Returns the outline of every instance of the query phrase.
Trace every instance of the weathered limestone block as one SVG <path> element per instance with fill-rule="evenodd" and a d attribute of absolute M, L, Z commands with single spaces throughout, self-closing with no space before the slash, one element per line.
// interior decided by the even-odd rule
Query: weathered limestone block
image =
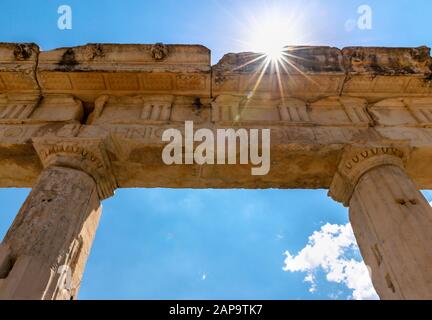
<path fill-rule="evenodd" d="M 213 68 L 213 95 L 224 94 L 230 94 L 235 95 L 242 94 L 246 96 L 251 92 L 258 94 L 262 93 L 271 94 L 276 97 L 281 96 L 303 98 L 307 96 L 312 99 L 331 95 L 338 95 L 342 88 L 345 73 L 341 51 L 337 48 L 323 47 L 293 46 L 295 47 L 286 47 L 286 62 L 281 62 L 278 68 L 273 66 L 265 68 L 272 64 L 267 62 L 265 54 L 247 52 L 235 54 L 234 53 L 226 54 Z"/>
<path fill-rule="evenodd" d="M 153 94 L 160 95 L 177 93 L 183 95 L 195 95 L 201 97 L 210 97 L 210 85 L 211 79 L 210 50 L 202 46 L 186 45 L 164 45 L 160 44 L 148 45 L 89 44 L 84 46 L 57 49 L 40 53 L 37 74 L 43 93 L 70 93 L 87 102 L 92 102 L 99 96 L 115 92 L 119 95 Z"/>
<path fill-rule="evenodd" d="M 251 97 L 247 97 L 222 94 L 216 97 L 212 104 L 212 121 L 221 124 L 235 123 L 241 125 L 263 124 L 272 125 L 292 125 L 303 126 L 301 125 L 335 126 L 367 127 L 371 125 L 372 121 L 367 109 L 368 102 L 364 99 L 349 97 L 334 96 L 317 100 L 311 103 L 299 99 L 291 98 L 277 98 L 260 95 Z"/>
<path fill-rule="evenodd" d="M 407 140 L 412 148 L 412 156 L 406 163 L 406 171 L 423 188 L 432 188 L 432 168 L 428 160 L 432 154 L 432 137 L 430 117 L 430 57 L 428 48 L 350 48 L 343 50 L 327 47 L 288 47 L 287 68 L 279 67 L 280 79 L 271 65 L 263 73 L 259 72 L 265 59 L 261 54 L 248 53 L 228 54 L 211 69 L 209 50 L 201 46 L 93 44 L 38 53 L 37 47 L 23 44 L 0 44 L 3 62 L 0 75 L 31 70 L 38 75 L 39 90 L 31 91 L 25 85 L 17 89 L 0 88 L 0 187 L 28 187 L 33 184 L 42 168 L 31 142 L 33 138 L 78 139 L 84 139 L 114 140 L 108 154 L 114 163 L 113 174 L 123 187 L 152 187 L 297 187 L 328 188 L 338 165 L 337 161 L 345 145 L 373 143 Z M 165 129 L 182 127 L 185 120 L 192 120 L 197 128 L 215 129 L 219 127 L 270 128 L 272 145 L 272 171 L 262 180 L 251 180 L 248 169 L 240 170 L 236 167 L 218 168 L 166 167 L 161 160 L 162 134 Z M 287 165 L 282 155 L 290 156 L 292 163 Z M 178 180 L 192 175 L 190 179 Z M 317 165 L 320 160 L 326 165 Z M 173 169 L 168 175 L 163 172 Z"/>
<path fill-rule="evenodd" d="M 343 58 L 346 71 L 352 74 L 365 74 L 388 75 L 421 74 L 427 74 L 431 73 L 432 61 L 430 54 L 430 48 L 424 46 L 416 48 L 396 48 L 374 47 L 349 47 L 342 49 Z"/>
<path fill-rule="evenodd" d="M 377 126 L 384 126 L 427 127 L 432 127 L 432 98 L 427 97 L 425 98 L 395 98 L 382 100 L 370 107 L 370 111 L 374 119 Z"/>
<path fill-rule="evenodd" d="M 174 122 L 194 121 L 194 123 L 201 123 L 209 121 L 210 115 L 209 99 L 203 99 L 191 96 L 155 95 L 120 96 L 110 96 L 104 95 L 95 100 L 95 109 L 86 123 L 96 125 L 103 125 L 112 124 L 135 125 L 139 124 L 146 125 L 164 125 Z"/>
<path fill-rule="evenodd" d="M 43 171 L 0 246 L 0 299 L 76 299 L 86 261 L 89 254 L 101 212 L 100 202 L 96 184 L 93 178 L 84 172 L 73 169 L 61 167 L 49 167 Z"/>
<path fill-rule="evenodd" d="M 406 173 L 403 167 L 407 157 L 407 150 L 391 147 L 373 147 L 366 149 L 348 149 L 341 160 L 338 171 L 332 183 L 330 194 L 334 199 L 348 205 L 350 220 L 365 263 L 371 268 L 373 284 L 381 299 L 432 299 L 432 252 L 430 248 L 432 244 L 432 236 L 430 232 L 432 225 L 432 209 L 422 194 L 418 191 L 418 187 Z"/>
<path fill-rule="evenodd" d="M 394 48 L 372 47 L 350 47 L 342 49 L 342 53 L 347 76 L 341 94 L 366 97 L 372 101 L 376 101 L 382 99 L 390 97 L 409 96 L 417 96 L 432 93 L 432 87 L 430 77 L 432 73 L 432 59 L 430 55 L 430 48 L 424 46 L 416 48 Z"/>
<path fill-rule="evenodd" d="M 312 122 L 309 114 L 309 110 L 308 106 L 306 102 L 298 99 L 288 98 L 284 98 L 279 105 L 279 109 L 280 115 L 282 121 L 295 124 L 299 124 L 303 123 L 306 124 Z"/>
<path fill-rule="evenodd" d="M 70 95 L 45 95 L 41 100 L 39 104 L 35 109 L 31 115 L 30 120 L 32 122 L 47 122 L 51 123 L 55 122 L 72 123 L 80 123 L 81 119 L 83 118 L 84 112 L 83 106 L 80 100 L 77 99 Z"/>
<path fill-rule="evenodd" d="M 279 123 L 284 120 L 280 112 L 279 106 L 280 100 L 269 97 L 257 96 L 248 98 L 247 97 L 228 95 L 218 95 L 212 103 L 212 121 L 222 125 L 226 125 L 233 124 L 241 126 L 241 125 L 256 124 L 256 125 L 263 124 Z"/>
<path fill-rule="evenodd" d="M 36 71 L 39 52 L 39 47 L 33 43 L 0 43 L 0 93 L 7 92 L 34 93 L 38 93 L 40 90 L 36 77 Z"/>
<path fill-rule="evenodd" d="M 279 70 L 281 73 L 292 74 L 315 73 L 344 73 L 343 58 L 340 49 L 324 46 L 287 46 L 285 51 L 290 58 L 291 65 L 287 64 L 286 69 Z M 266 59 L 265 53 L 244 52 L 242 53 L 229 53 L 223 56 L 221 60 L 213 68 L 216 74 L 222 75 L 225 71 L 235 74 L 247 74 L 255 71 L 263 66 Z M 267 68 L 266 73 L 276 73 L 275 68 Z"/>
<path fill-rule="evenodd" d="M 70 95 L 47 95 L 42 97 L 34 94 L 0 94 L 0 124 L 27 124 L 50 123 L 73 123 L 71 122 L 79 123 L 83 117 L 84 111 L 81 101 Z"/>
<path fill-rule="evenodd" d="M 324 47 L 291 47 L 287 46 L 286 55 L 277 68 L 267 61 L 265 55 L 257 53 L 231 53 L 224 56 L 213 68 L 213 96 L 224 94 L 236 95 L 241 94 L 245 96 L 252 92 L 259 94 L 263 93 L 278 96 L 298 98 L 311 101 L 329 96 L 345 95 L 365 98 L 372 103 L 389 97 L 408 96 L 418 96 L 432 94 L 432 85 L 430 77 L 432 73 L 432 59 L 430 55 L 430 49 L 426 47 L 410 48 L 351 47 L 340 50 L 336 48 Z"/>
<path fill-rule="evenodd" d="M 34 110 L 37 106 L 40 100 L 40 96 L 37 94 L 12 94 L 0 94 L 0 123 L 22 123 L 31 116 Z"/>
<path fill-rule="evenodd" d="M 310 117 L 312 122 L 318 125 L 350 126 L 363 126 L 368 127 L 371 123 L 371 119 L 367 111 L 367 101 L 364 99 L 345 97 L 329 97 L 327 98 L 318 100 L 310 104 Z"/>

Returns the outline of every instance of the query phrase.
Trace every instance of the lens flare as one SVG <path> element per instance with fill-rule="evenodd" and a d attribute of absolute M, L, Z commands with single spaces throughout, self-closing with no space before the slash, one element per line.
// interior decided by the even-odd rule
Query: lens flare
<path fill-rule="evenodd" d="M 273 61 L 277 61 L 281 59 L 283 54 L 284 48 L 287 45 L 285 37 L 282 36 L 283 32 L 283 24 L 281 24 L 276 16 L 272 19 L 268 18 L 260 23 L 255 23 L 251 34 L 250 46 L 253 51 L 264 54 L 267 58 Z"/>
<path fill-rule="evenodd" d="M 256 9 L 255 13 L 250 13 L 247 19 L 246 27 L 244 31 L 244 39 L 245 49 L 265 55 L 270 61 L 280 61 L 284 55 L 285 47 L 289 45 L 298 45 L 304 43 L 304 22 L 301 14 L 296 8 L 292 8 L 288 12 L 287 8 L 275 7 L 265 7 L 261 10 Z"/>
<path fill-rule="evenodd" d="M 308 24 L 301 10 L 290 6 L 278 7 L 251 7 L 249 12 L 245 12 L 245 20 L 237 19 L 241 32 L 240 36 L 237 40 L 241 45 L 244 61 L 241 65 L 237 65 L 232 71 L 240 70 L 249 66 L 254 70 L 250 78 L 250 87 L 248 96 L 242 103 L 240 114 L 234 121 L 240 121 L 242 112 L 248 108 L 254 97 L 259 91 L 260 86 L 262 82 L 272 83 L 273 76 L 276 80 L 280 96 L 283 100 L 286 95 L 284 91 L 287 84 L 287 80 L 291 72 L 299 74 L 310 80 L 307 74 L 305 74 L 297 64 L 299 60 L 303 60 L 301 50 L 305 47 L 300 47 L 309 42 L 306 38 L 305 30 Z"/>

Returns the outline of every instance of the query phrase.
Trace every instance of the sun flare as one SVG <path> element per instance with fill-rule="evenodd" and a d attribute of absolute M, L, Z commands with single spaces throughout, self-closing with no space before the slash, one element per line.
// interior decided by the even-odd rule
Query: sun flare
<path fill-rule="evenodd" d="M 246 35 L 244 43 L 245 49 L 262 54 L 269 62 L 281 62 L 286 54 L 287 45 L 296 45 L 304 43 L 304 30 L 302 20 L 302 16 L 294 9 L 288 12 L 282 8 L 274 8 L 266 8 L 261 11 L 257 10 L 258 11 L 248 16 L 245 33 Z"/>
<path fill-rule="evenodd" d="M 307 39 L 306 32 L 308 24 L 302 12 L 301 8 L 296 8 L 287 6 L 281 7 L 269 7 L 265 6 L 260 8 L 253 6 L 253 11 L 245 12 L 244 20 L 240 19 L 237 21 L 241 27 L 238 41 L 241 45 L 241 51 L 243 51 L 244 62 L 240 65 L 237 65 L 232 71 L 240 70 L 249 66 L 255 69 L 252 79 L 248 98 L 242 107 L 244 109 L 248 108 L 248 105 L 257 92 L 262 80 L 269 77 L 275 77 L 281 98 L 284 94 L 286 79 L 286 75 L 292 72 L 302 75 L 309 79 L 307 75 L 298 67 L 298 61 L 304 59 L 301 57 L 302 45 L 312 42 Z"/>
<path fill-rule="evenodd" d="M 255 30 L 252 31 L 250 45 L 253 51 L 264 55 L 272 61 L 277 61 L 282 58 L 285 46 L 287 45 L 285 37 L 281 36 L 283 28 L 283 24 L 279 23 L 278 19 L 271 19 L 262 22 L 260 25 L 255 26 Z"/>
<path fill-rule="evenodd" d="M 280 62 L 281 58 L 282 59 L 284 52 L 284 47 L 276 46 L 269 46 L 263 53 L 265 54 L 266 58 L 273 62 Z"/>

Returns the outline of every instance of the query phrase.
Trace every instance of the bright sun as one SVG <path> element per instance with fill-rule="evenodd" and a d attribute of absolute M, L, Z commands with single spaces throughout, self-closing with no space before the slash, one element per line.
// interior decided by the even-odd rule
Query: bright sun
<path fill-rule="evenodd" d="M 284 52 L 284 47 L 276 44 L 271 44 L 273 45 L 269 45 L 263 52 L 266 56 L 269 59 L 274 62 L 278 62 L 283 58 Z"/>
<path fill-rule="evenodd" d="M 246 35 L 244 43 L 245 49 L 265 55 L 266 60 L 274 62 L 281 62 L 286 54 L 286 47 L 289 45 L 295 45 L 302 44 L 304 40 L 302 16 L 298 11 L 293 8 L 289 11 L 284 8 L 269 8 L 267 7 L 260 12 L 258 9 L 254 14 L 250 14 L 247 19 L 246 27 L 244 31 Z"/>
<path fill-rule="evenodd" d="M 265 21 L 252 33 L 253 37 L 251 45 L 254 51 L 265 54 L 267 58 L 273 61 L 277 61 L 281 59 L 283 55 L 284 48 L 288 44 L 285 41 L 285 37 L 282 37 L 283 30 L 281 27 L 283 26 L 276 20 Z"/>

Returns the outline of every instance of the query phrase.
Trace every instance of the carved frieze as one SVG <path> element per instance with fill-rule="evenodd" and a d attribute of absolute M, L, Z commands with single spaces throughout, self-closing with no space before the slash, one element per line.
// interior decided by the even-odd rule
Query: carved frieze
<path fill-rule="evenodd" d="M 310 104 L 310 117 L 313 122 L 318 125 L 336 125 L 340 126 L 344 125 L 353 126 L 369 126 L 371 122 L 371 119 L 367 112 L 367 101 L 363 99 L 346 97 L 330 97 L 328 98 L 322 99 Z"/>
<path fill-rule="evenodd" d="M 0 43 L 0 93 L 5 92 L 25 91 L 25 93 L 35 93 L 39 91 L 39 89 L 35 75 L 36 73 L 37 61 L 39 53 L 39 48 L 36 44 L 30 43 Z"/>
<path fill-rule="evenodd" d="M 0 124 L 28 124 L 62 122 L 80 122 L 84 112 L 81 101 L 70 95 L 48 95 L 41 97 L 38 95 L 33 95 L 29 94 L 25 95 L 9 94 L 0 95 Z"/>
<path fill-rule="evenodd" d="M 40 99 L 39 95 L 26 95 L 0 94 L 0 123 L 5 123 L 12 122 L 15 120 L 28 119 L 36 107 Z"/>
<path fill-rule="evenodd" d="M 308 123 L 311 121 L 308 110 L 306 102 L 298 99 L 288 99 L 283 100 L 279 107 L 280 117 L 282 121 L 294 122 L 299 123 Z"/>
<path fill-rule="evenodd" d="M 432 155 L 431 60 L 428 48 L 349 48 L 344 50 L 328 47 L 289 47 L 290 58 L 286 67 L 263 69 L 266 57 L 251 53 L 229 54 L 213 67 L 210 63 L 210 50 L 201 46 L 175 45 L 129 45 L 97 44 L 39 52 L 37 46 L 29 44 L 0 44 L 0 186 L 31 185 L 40 169 L 40 163 L 31 164 L 36 155 L 30 142 L 32 138 L 57 139 L 97 139 L 109 141 L 114 170 L 122 185 L 142 185 L 140 178 L 130 171 L 131 159 L 144 176 L 149 168 L 138 161 L 151 159 L 161 176 L 166 176 L 164 167 L 157 168 L 160 162 L 161 133 L 168 128 L 181 128 L 187 120 L 193 121 L 197 128 L 209 128 L 213 130 L 226 127 L 272 128 L 272 155 L 275 159 L 292 158 L 296 172 L 278 178 L 269 176 L 263 186 L 304 186 L 301 181 L 315 181 L 312 186 L 328 188 L 338 164 L 337 158 L 342 147 L 355 143 L 362 147 L 390 145 L 400 147 L 399 140 L 408 140 L 413 157 L 406 166 L 409 175 L 424 188 L 432 187 L 432 172 L 428 160 Z M 322 159 L 326 165 L 311 169 L 305 159 Z M 303 150 L 307 158 L 297 157 L 292 150 Z M 202 186 L 211 186 L 214 180 L 202 180 Z M 204 172 L 210 177 L 214 169 L 205 167 Z M 230 172 L 229 179 L 237 172 Z"/>
<path fill-rule="evenodd" d="M 174 100 L 174 96 L 136 96 L 118 97 L 105 95 L 96 99 L 94 111 L 90 116 L 88 122 L 90 124 L 118 124 L 127 123 L 132 124 L 143 123 L 162 123 L 170 120 Z"/>
<path fill-rule="evenodd" d="M 367 127 L 371 125 L 371 118 L 368 113 L 367 108 L 367 101 L 363 99 L 347 97 L 330 97 L 318 100 L 312 103 L 308 103 L 304 100 L 292 98 L 272 99 L 268 97 L 259 96 L 255 97 L 224 95 L 220 95 L 212 102 L 212 122 L 231 122 L 235 121 L 239 122 L 252 123 L 295 125 L 343 126 L 360 127 Z"/>
<path fill-rule="evenodd" d="M 125 96 L 121 97 L 104 95 L 96 99 L 94 111 L 90 115 L 87 123 L 96 125 L 107 124 L 128 124 L 132 125 L 139 124 L 157 124 L 161 125 L 170 122 L 182 122 L 190 120 L 196 123 L 201 123 L 209 121 L 210 111 L 208 99 L 202 99 L 192 96 L 154 95 Z"/>
<path fill-rule="evenodd" d="M 377 126 L 391 126 L 414 127 L 432 127 L 432 98 L 425 97 L 427 98 L 397 98 L 385 99 L 376 103 L 370 107 L 370 111 L 375 121 Z"/>

